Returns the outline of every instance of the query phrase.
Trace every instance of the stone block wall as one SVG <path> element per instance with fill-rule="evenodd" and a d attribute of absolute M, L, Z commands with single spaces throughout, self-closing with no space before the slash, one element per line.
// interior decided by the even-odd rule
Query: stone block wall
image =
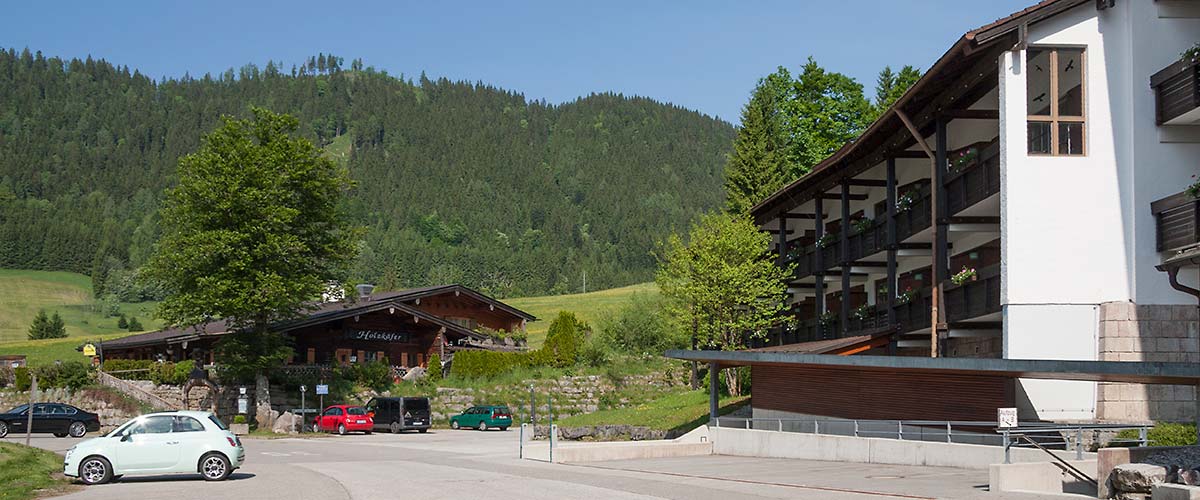
<path fill-rule="evenodd" d="M 66 403 L 81 409 L 98 414 L 101 422 L 101 432 L 106 433 L 141 413 L 138 408 L 125 402 L 113 399 L 93 389 L 84 389 L 77 391 L 71 391 L 67 389 L 54 388 L 43 390 L 39 390 L 36 398 L 37 402 L 51 402 Z M 0 391 L 0 412 L 29 402 L 29 391 L 19 392 L 14 390 Z M 95 433 L 88 436 L 93 438 Z"/>
<path fill-rule="evenodd" d="M 1099 361 L 1200 362 L 1200 311 L 1195 305 L 1139 305 L 1129 302 L 1112 302 L 1099 305 Z M 1195 412 L 1195 388 L 1188 386 L 1100 383 L 1097 389 L 1097 420 L 1113 422 L 1193 421 Z"/>

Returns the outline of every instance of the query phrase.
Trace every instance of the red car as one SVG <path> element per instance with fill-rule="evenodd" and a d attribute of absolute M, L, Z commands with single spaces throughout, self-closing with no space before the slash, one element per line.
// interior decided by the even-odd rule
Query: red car
<path fill-rule="evenodd" d="M 330 405 L 315 418 L 312 425 L 313 432 L 336 432 L 342 435 L 352 432 L 363 432 L 370 435 L 374 424 L 373 419 L 362 406 L 344 405 Z"/>

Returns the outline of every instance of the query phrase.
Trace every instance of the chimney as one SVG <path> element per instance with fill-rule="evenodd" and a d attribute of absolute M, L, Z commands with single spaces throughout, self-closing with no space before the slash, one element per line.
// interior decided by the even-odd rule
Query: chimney
<path fill-rule="evenodd" d="M 355 286 L 360 300 L 369 300 L 370 296 L 374 290 L 375 286 L 371 284 L 359 284 Z"/>

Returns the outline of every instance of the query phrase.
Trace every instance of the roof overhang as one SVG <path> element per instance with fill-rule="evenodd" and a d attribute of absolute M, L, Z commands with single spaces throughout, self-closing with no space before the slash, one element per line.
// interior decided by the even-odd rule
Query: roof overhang
<path fill-rule="evenodd" d="M 1034 360 L 971 358 L 941 358 L 890 356 L 846 356 L 822 354 L 734 351 L 708 351 L 670 350 L 665 353 L 666 357 L 683 360 L 715 363 L 722 367 L 741 366 L 789 366 L 888 372 L 973 375 L 986 375 L 1016 378 L 1154 384 L 1189 385 L 1200 385 L 1200 363 L 1087 361 L 1077 360 Z"/>

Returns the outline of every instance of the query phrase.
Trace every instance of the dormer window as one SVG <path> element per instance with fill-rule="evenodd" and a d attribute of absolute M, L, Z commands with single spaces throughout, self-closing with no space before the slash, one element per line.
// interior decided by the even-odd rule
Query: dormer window
<path fill-rule="evenodd" d="M 1030 47 L 1027 52 L 1026 62 L 1028 130 L 1028 152 L 1032 155 L 1079 156 L 1086 154 L 1085 69 L 1085 49 L 1079 48 Z"/>

